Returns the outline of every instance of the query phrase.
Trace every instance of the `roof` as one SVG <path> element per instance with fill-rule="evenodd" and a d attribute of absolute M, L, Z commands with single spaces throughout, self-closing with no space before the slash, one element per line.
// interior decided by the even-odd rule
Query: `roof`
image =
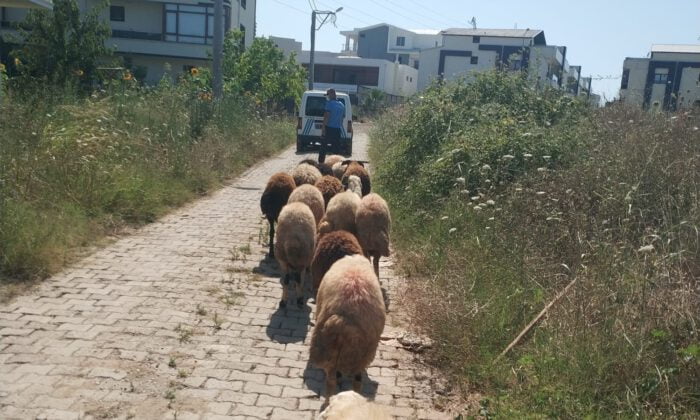
<path fill-rule="evenodd" d="M 502 37 L 520 38 L 533 38 L 543 32 L 542 30 L 534 29 L 483 29 L 461 28 L 448 28 L 440 33 L 445 35 L 468 36 Z"/>
<path fill-rule="evenodd" d="M 654 44 L 651 48 L 651 53 L 679 53 L 700 54 L 700 45 L 666 44 Z"/>
<path fill-rule="evenodd" d="M 441 31 L 442 30 L 430 29 L 409 29 L 408 31 L 412 32 L 419 35 L 439 35 Z"/>
<path fill-rule="evenodd" d="M 49 9 L 49 10 L 53 8 L 53 4 L 52 0 L 0 0 L 0 7 L 26 8 L 38 8 Z"/>
<path fill-rule="evenodd" d="M 355 35 L 360 32 L 378 28 L 383 27 L 389 27 L 405 31 L 412 32 L 419 35 L 438 35 L 442 32 L 440 30 L 430 29 L 419 29 L 415 30 L 411 29 L 406 29 L 391 24 L 385 23 L 380 23 L 369 26 L 363 27 L 357 27 L 351 30 L 340 31 L 340 35 Z"/>

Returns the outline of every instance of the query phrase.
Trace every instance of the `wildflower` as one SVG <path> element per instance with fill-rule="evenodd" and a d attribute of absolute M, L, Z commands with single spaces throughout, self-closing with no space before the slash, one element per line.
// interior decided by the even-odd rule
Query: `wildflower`
<path fill-rule="evenodd" d="M 199 75 L 199 71 L 197 67 L 192 67 L 190 70 L 190 74 L 195 77 Z"/>
<path fill-rule="evenodd" d="M 456 182 L 460 184 L 465 185 L 466 183 L 466 181 L 464 177 L 460 177 L 456 179 Z"/>
<path fill-rule="evenodd" d="M 14 60 L 14 65 L 18 67 L 19 66 L 23 63 L 22 62 L 19 58 L 16 57 Z"/>
<path fill-rule="evenodd" d="M 537 197 L 538 196 L 542 196 L 546 194 L 547 193 L 543 191 L 540 191 L 536 192 Z"/>
<path fill-rule="evenodd" d="M 478 205 L 474 207 L 474 210 L 477 211 L 481 211 L 482 209 L 483 208 L 479 205 Z"/>
<path fill-rule="evenodd" d="M 440 218 L 442 219 L 440 220 L 446 220 L 450 217 L 446 216 L 444 216 Z"/>
<path fill-rule="evenodd" d="M 130 71 L 126 71 L 123 77 L 123 80 L 128 81 L 132 80 L 133 78 L 133 76 Z"/>
<path fill-rule="evenodd" d="M 507 155 L 502 156 L 502 160 L 509 161 L 507 160 L 511 160 L 515 158 L 515 156 L 507 154 Z"/>
<path fill-rule="evenodd" d="M 524 133 L 520 136 L 524 137 L 528 137 L 532 135 L 532 133 L 528 132 Z"/>
<path fill-rule="evenodd" d="M 531 158 L 533 155 L 529 153 L 525 153 L 524 155 L 523 153 L 524 158 Z"/>
<path fill-rule="evenodd" d="M 471 199 L 473 201 L 478 201 L 480 198 L 480 196 L 472 196 Z"/>
<path fill-rule="evenodd" d="M 517 192 L 521 192 L 522 190 L 522 188 L 520 187 L 516 187 L 515 190 Z"/>
<path fill-rule="evenodd" d="M 81 77 L 84 75 L 84 71 L 81 69 L 76 69 L 78 70 L 74 70 L 76 71 L 74 72 L 76 76 Z"/>
<path fill-rule="evenodd" d="M 547 170 L 548 169 L 544 167 L 541 167 L 537 168 L 537 171 L 540 172 L 546 172 Z"/>
<path fill-rule="evenodd" d="M 487 200 L 486 204 L 491 206 L 495 206 L 495 204 L 496 204 L 494 200 L 490 199 L 488 200 Z"/>
<path fill-rule="evenodd" d="M 547 155 L 546 155 L 542 157 L 544 158 L 543 159 L 547 160 L 551 159 L 551 156 Z"/>
<path fill-rule="evenodd" d="M 491 221 L 495 221 L 495 217 L 491 217 L 487 220 Z"/>
<path fill-rule="evenodd" d="M 449 233 L 451 234 L 457 231 L 457 228 L 451 228 L 450 230 L 449 228 Z"/>
<path fill-rule="evenodd" d="M 638 249 L 637 252 L 644 253 L 650 253 L 654 251 L 654 246 L 652 245 L 645 245 L 647 246 L 643 246 Z"/>
<path fill-rule="evenodd" d="M 2 63 L 0 63 L 0 73 L 2 73 L 6 72 L 6 66 Z"/>
<path fill-rule="evenodd" d="M 491 170 L 491 169 L 490 165 L 486 164 L 484 164 L 481 169 L 484 171 L 486 171 Z"/>
<path fill-rule="evenodd" d="M 461 189 L 460 194 L 465 195 L 469 195 L 470 191 L 468 190 L 462 190 Z"/>

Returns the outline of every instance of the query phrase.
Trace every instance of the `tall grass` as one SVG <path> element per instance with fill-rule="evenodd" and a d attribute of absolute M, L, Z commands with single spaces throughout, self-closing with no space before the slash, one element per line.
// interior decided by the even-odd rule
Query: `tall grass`
<path fill-rule="evenodd" d="M 185 82 L 175 85 L 165 82 L 156 88 L 139 88 L 123 82 L 85 98 L 74 95 L 70 89 L 56 91 L 25 88 L 22 92 L 9 91 L 0 110 L 0 255 L 0 277 L 5 282 L 41 278 L 55 271 L 71 258 L 76 248 L 91 244 L 98 238 L 125 225 L 138 225 L 152 221 L 164 212 L 214 188 L 225 178 L 235 174 L 261 158 L 272 154 L 293 141 L 293 124 L 283 118 L 260 115 L 255 109 L 237 98 L 226 98 L 215 106 L 208 95 L 199 93 Z"/>
<path fill-rule="evenodd" d="M 416 324 L 436 340 L 431 358 L 466 393 L 476 388 L 486 395 L 481 414 L 497 417 L 694 417 L 700 415 L 700 337 L 700 116 L 690 114 L 654 115 L 622 107 L 593 110 L 555 91 L 537 92 L 517 76 L 487 73 L 469 85 L 462 83 L 432 88 L 423 98 L 384 118 L 372 135 L 371 158 L 375 162 L 377 190 L 389 200 L 395 220 L 394 238 L 403 270 L 411 277 L 408 292 Z M 558 292 L 576 278 L 576 284 L 505 358 L 495 362 L 497 356 Z"/>

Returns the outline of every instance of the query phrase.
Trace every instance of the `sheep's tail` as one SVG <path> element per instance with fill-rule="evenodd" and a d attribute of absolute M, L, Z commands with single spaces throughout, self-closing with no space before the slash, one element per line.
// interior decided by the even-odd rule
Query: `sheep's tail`
<path fill-rule="evenodd" d="M 354 374 L 366 368 L 367 364 L 373 359 L 377 344 L 373 346 L 367 344 L 367 333 L 350 319 L 334 314 L 329 317 L 322 325 L 318 325 L 311 342 L 310 359 L 317 367 L 330 368 L 344 374 Z M 367 350 L 371 350 L 371 356 L 367 354 Z"/>

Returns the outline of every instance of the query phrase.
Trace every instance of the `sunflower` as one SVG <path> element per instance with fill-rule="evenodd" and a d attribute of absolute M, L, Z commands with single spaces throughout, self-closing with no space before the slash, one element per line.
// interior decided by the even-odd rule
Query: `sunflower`
<path fill-rule="evenodd" d="M 130 71 L 126 71 L 123 77 L 124 80 L 129 81 L 133 79 L 133 76 Z"/>
<path fill-rule="evenodd" d="M 190 70 L 191 75 L 195 77 L 198 76 L 199 72 L 198 68 L 194 67 L 193 66 Z"/>

